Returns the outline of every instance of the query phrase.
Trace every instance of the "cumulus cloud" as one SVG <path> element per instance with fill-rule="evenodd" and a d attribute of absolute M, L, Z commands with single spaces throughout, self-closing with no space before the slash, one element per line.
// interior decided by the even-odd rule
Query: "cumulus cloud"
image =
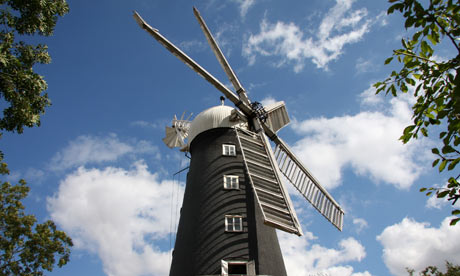
<path fill-rule="evenodd" d="M 460 239 L 457 238 L 460 236 L 460 228 L 449 226 L 450 218 L 445 218 L 439 227 L 430 227 L 430 223 L 418 222 L 410 218 L 404 218 L 401 222 L 387 227 L 376 239 L 383 245 L 383 258 L 386 265 L 393 275 L 407 275 L 406 267 L 420 271 L 429 265 L 433 265 L 442 268 L 445 266 L 445 261 L 456 263 L 460 258 Z"/>
<path fill-rule="evenodd" d="M 346 263 L 360 261 L 366 256 L 365 248 L 358 241 L 353 238 L 342 239 L 339 243 L 337 249 L 326 248 L 316 244 L 310 245 L 310 241 L 315 239 L 312 233 L 308 232 L 303 236 L 299 237 L 279 231 L 278 235 L 288 275 L 304 276 L 311 275 L 349 276 L 370 276 L 371 274 L 366 271 L 362 273 L 354 272 L 354 268 Z"/>
<path fill-rule="evenodd" d="M 109 275 L 123 276 L 150 275 L 168 275 L 170 251 L 159 250 L 158 243 L 165 240 L 171 231 L 170 215 L 171 192 L 173 188 L 176 192 L 176 197 L 179 202 L 183 194 L 183 188 L 170 181 L 159 181 L 157 174 L 151 174 L 144 163 L 137 161 L 130 170 L 108 167 L 102 170 L 80 168 L 61 181 L 58 191 L 54 196 L 47 199 L 49 211 L 53 220 L 60 224 L 65 231 L 73 238 L 76 248 L 88 250 L 97 254 L 102 261 L 105 273 Z"/>
<path fill-rule="evenodd" d="M 144 140 L 138 141 L 134 140 L 130 142 L 121 142 L 115 134 L 111 134 L 105 137 L 101 136 L 82 135 L 71 141 L 68 144 L 64 149 L 54 155 L 50 163 L 49 168 L 55 171 L 63 170 L 80 166 L 87 164 L 100 164 L 106 162 L 115 161 L 121 157 L 130 154 L 153 154 L 158 153 L 158 148 L 149 142 Z"/>
<path fill-rule="evenodd" d="M 334 188 L 341 184 L 343 168 L 351 168 L 356 174 L 368 176 L 376 182 L 382 182 L 389 183 L 400 189 L 408 189 L 422 172 L 424 152 L 429 153 L 429 142 L 423 139 L 411 142 L 405 145 L 399 140 L 403 130 L 411 121 L 411 105 L 412 99 L 404 96 L 391 99 L 390 104 L 383 109 L 380 100 L 370 101 L 370 93 L 368 88 L 361 97 L 362 103 L 372 104 L 374 109 L 360 112 L 355 115 L 347 115 L 330 118 L 314 118 L 292 124 L 292 128 L 304 138 L 294 144 L 293 149 L 300 158 L 311 170 L 324 186 L 328 188 Z"/>
<path fill-rule="evenodd" d="M 337 0 L 335 6 L 331 8 L 323 18 L 316 32 L 316 37 L 307 36 L 301 28 L 293 23 L 287 23 L 280 21 L 276 23 L 271 23 L 264 19 L 260 25 L 260 33 L 250 35 L 243 48 L 243 53 L 248 59 L 250 64 L 254 63 L 257 55 L 266 56 L 275 56 L 280 58 L 278 65 L 282 65 L 289 62 L 294 64 L 294 71 L 298 72 L 303 69 L 306 60 L 311 59 L 314 64 L 319 68 L 327 69 L 327 63 L 337 59 L 343 52 L 344 45 L 355 43 L 361 40 L 364 35 L 370 31 L 371 26 L 382 19 L 379 17 L 372 19 L 368 16 L 368 11 L 364 8 L 356 10 L 350 9 L 354 0 Z"/>

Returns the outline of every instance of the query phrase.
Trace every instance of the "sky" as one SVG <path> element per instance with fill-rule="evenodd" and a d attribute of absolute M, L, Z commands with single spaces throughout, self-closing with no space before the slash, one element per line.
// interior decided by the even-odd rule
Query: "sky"
<path fill-rule="evenodd" d="M 460 260 L 460 227 L 450 227 L 448 216 L 452 208 L 448 203 L 428 197 L 418 191 L 422 187 L 443 186 L 449 176 L 431 168 L 431 149 L 439 142 L 426 138 L 403 145 L 398 139 L 411 120 L 412 95 L 390 96 L 376 95 L 372 84 L 385 79 L 398 64 L 384 65 L 384 61 L 409 33 L 403 27 L 401 14 L 385 15 L 389 5 L 386 1 L 350 0 L 277 1 L 273 0 L 184 1 L 135 0 L 68 0 L 71 12 L 59 20 L 53 37 L 32 39 L 48 45 L 53 63 L 36 67 L 37 72 L 45 76 L 52 105 L 42 117 L 41 126 L 25 130 L 23 134 L 5 134 L 0 143 L 11 171 L 8 180 L 15 182 L 24 177 L 32 189 L 25 202 L 26 212 L 35 214 L 40 221 L 51 219 L 74 240 L 70 263 L 46 275 L 166 276 L 169 271 L 170 257 L 187 172 L 175 173 L 188 166 L 188 159 L 176 149 L 168 149 L 161 140 L 174 115 L 193 114 L 192 118 L 207 108 L 220 104 L 220 92 L 167 51 L 136 24 L 132 16 L 134 9 L 149 23 L 225 84 L 231 86 L 210 48 L 192 12 L 193 5 L 198 8 L 251 99 L 265 104 L 284 100 L 292 122 L 278 133 L 345 210 L 344 228 L 341 233 L 309 205 L 290 185 L 286 183 L 304 232 L 301 236 L 277 232 L 289 276 L 325 275 L 334 276 L 407 275 L 406 267 L 419 271 L 429 265 L 443 267 L 446 260 L 453 262 Z M 436 48 L 436 55 L 441 59 L 452 53 L 449 46 Z"/>

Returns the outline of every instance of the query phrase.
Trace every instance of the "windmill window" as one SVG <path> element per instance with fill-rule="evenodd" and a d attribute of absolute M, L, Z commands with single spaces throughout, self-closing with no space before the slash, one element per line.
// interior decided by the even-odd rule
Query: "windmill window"
<path fill-rule="evenodd" d="M 223 155 L 228 156 L 236 156 L 236 149 L 235 145 L 225 144 L 223 144 Z"/>
<path fill-rule="evenodd" d="M 228 275 L 247 275 L 247 264 L 245 263 L 229 263 L 228 266 Z"/>
<path fill-rule="evenodd" d="M 224 175 L 223 180 L 224 178 L 224 188 L 227 189 L 239 189 L 239 177 L 234 175 Z"/>
<path fill-rule="evenodd" d="M 228 232 L 239 232 L 243 231 L 242 216 L 236 215 L 226 215 L 225 218 L 225 231 Z"/>
<path fill-rule="evenodd" d="M 254 261 L 232 260 L 222 260 L 221 263 L 221 275 L 224 276 L 229 276 L 233 275 L 234 276 L 239 275 L 237 276 L 246 275 L 250 276 L 252 275 L 256 275 L 255 270 L 255 265 Z"/>

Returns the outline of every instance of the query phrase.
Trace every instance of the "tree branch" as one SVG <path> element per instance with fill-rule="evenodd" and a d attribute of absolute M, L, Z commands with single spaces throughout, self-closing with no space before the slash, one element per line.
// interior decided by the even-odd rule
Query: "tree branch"
<path fill-rule="evenodd" d="M 460 49 L 456 42 L 454 37 L 451 36 L 450 32 L 449 32 L 444 28 L 445 27 L 441 25 L 437 19 L 436 16 L 432 15 L 435 23 L 441 28 L 445 35 L 449 37 L 449 38 L 452 42 L 459 53 L 460 55 Z"/>
<path fill-rule="evenodd" d="M 440 65 L 437 62 L 426 58 L 421 57 L 417 55 L 408 53 L 402 52 L 398 50 L 394 50 L 393 52 L 397 54 L 411 56 L 425 61 L 433 63 L 437 65 Z"/>

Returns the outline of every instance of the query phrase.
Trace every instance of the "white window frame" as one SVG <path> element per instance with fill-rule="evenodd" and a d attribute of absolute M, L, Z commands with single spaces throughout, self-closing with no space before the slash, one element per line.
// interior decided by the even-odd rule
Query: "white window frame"
<path fill-rule="evenodd" d="M 228 232 L 242 232 L 243 230 L 243 217 L 240 215 L 225 215 L 225 231 Z M 236 227 L 238 224 L 240 227 L 238 230 Z"/>
<path fill-rule="evenodd" d="M 246 264 L 246 275 L 251 276 L 256 276 L 255 269 L 255 262 L 253 261 L 248 261 L 230 260 L 221 260 L 221 276 L 229 276 L 228 270 L 228 266 L 234 264 Z"/>
<path fill-rule="evenodd" d="M 222 147 L 222 154 L 225 156 L 236 156 L 236 146 L 231 144 L 223 144 Z"/>
<path fill-rule="evenodd" d="M 223 177 L 224 189 L 239 189 L 239 176 L 233 175 L 224 175 Z"/>

